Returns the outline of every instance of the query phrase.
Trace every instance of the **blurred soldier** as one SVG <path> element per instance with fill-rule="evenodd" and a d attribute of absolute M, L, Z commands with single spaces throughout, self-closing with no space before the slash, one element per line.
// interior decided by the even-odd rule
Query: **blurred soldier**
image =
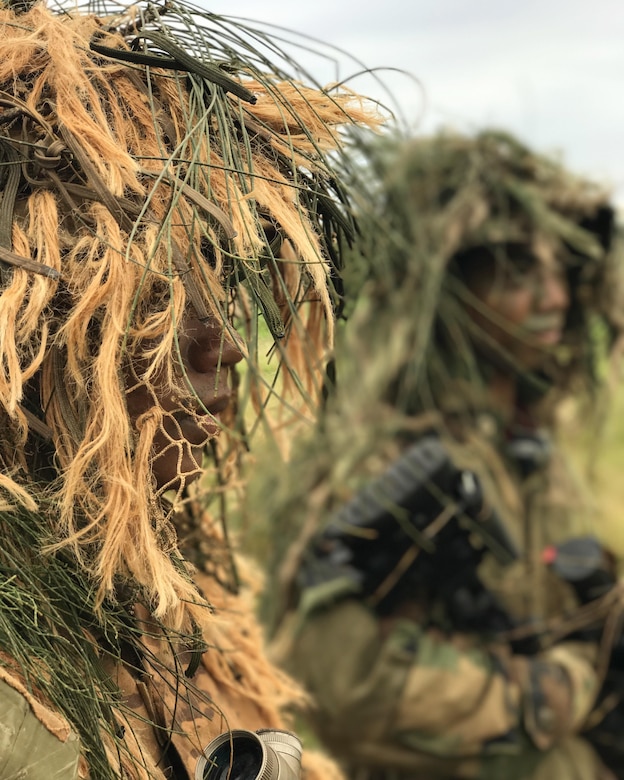
<path fill-rule="evenodd" d="M 472 138 L 447 133 L 430 139 L 372 145 L 362 167 L 362 232 L 357 252 L 347 262 L 346 298 L 349 318 L 336 351 L 337 385 L 315 441 L 294 460 L 288 483 L 265 483 L 282 539 L 295 523 L 303 533 L 284 555 L 274 590 L 284 594 L 270 614 L 277 655 L 305 684 L 319 703 L 312 716 L 318 734 L 354 778 L 509 778 L 592 779 L 613 776 L 581 733 L 605 714 L 594 710 L 602 685 L 605 659 L 599 650 L 602 627 L 616 599 L 609 559 L 592 537 L 591 505 L 556 447 L 556 414 L 562 399 L 595 393 L 618 327 L 613 256 L 613 213 L 604 190 L 570 174 L 557 161 L 535 154 L 506 133 L 486 132 Z"/>
<path fill-rule="evenodd" d="M 225 503 L 224 491 L 239 480 L 237 455 L 248 446 L 244 424 L 255 419 L 244 408 L 235 366 L 245 359 L 247 388 L 261 416 L 266 402 L 257 361 L 260 314 L 280 351 L 283 375 L 313 411 L 318 380 L 332 336 L 333 284 L 340 244 L 352 235 L 352 221 L 340 180 L 333 170 L 342 126 L 378 122 L 351 94 L 314 89 L 270 66 L 258 35 L 175 1 L 130 8 L 98 6 L 99 13 L 18 3 L 0 8 L 0 491 L 0 775 L 4 778 L 177 778 L 224 776 L 230 770 L 229 729 L 268 730 L 247 738 L 254 777 L 270 742 L 296 778 L 298 739 L 285 733 L 282 706 L 302 693 L 263 656 L 260 630 L 231 576 L 231 551 L 222 533 L 197 575 L 179 552 L 175 524 L 185 532 L 205 514 L 210 495 Z M 225 731 L 222 761 L 213 774 L 201 751 Z M 213 448 L 213 477 L 199 483 L 206 446 Z"/>

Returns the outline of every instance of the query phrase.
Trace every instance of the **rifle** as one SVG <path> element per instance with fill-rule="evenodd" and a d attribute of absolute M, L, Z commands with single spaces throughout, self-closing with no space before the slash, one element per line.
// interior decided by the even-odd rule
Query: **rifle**
<path fill-rule="evenodd" d="M 476 575 L 478 566 L 488 548 L 504 565 L 518 558 L 518 551 L 498 515 L 484 500 L 479 481 L 473 472 L 455 467 L 437 435 L 430 432 L 411 446 L 379 477 L 371 482 L 340 508 L 313 543 L 300 571 L 298 585 L 300 590 L 338 578 L 346 578 L 352 582 L 352 590 L 368 601 L 381 614 L 390 612 L 396 604 L 417 594 L 430 595 L 443 601 L 451 624 L 457 629 L 503 631 L 511 627 L 511 621 Z"/>
<path fill-rule="evenodd" d="M 593 536 L 572 539 L 555 547 L 545 548 L 542 558 L 559 576 L 573 587 L 579 601 L 583 606 L 607 594 L 617 582 L 615 559 Z M 624 778 L 624 636 L 620 630 L 610 651 L 609 665 L 597 701 L 596 709 L 605 713 L 600 721 L 583 734 L 589 740 L 606 765 L 615 772 L 618 778 Z M 599 642 L 602 634 L 602 626 L 579 631 L 569 637 L 587 641 Z"/>
<path fill-rule="evenodd" d="M 391 612 L 400 602 L 422 596 L 442 600 L 450 626 L 456 630 L 476 631 L 494 636 L 518 626 L 478 578 L 478 566 L 488 548 L 503 565 L 518 559 L 519 553 L 495 510 L 485 502 L 477 476 L 471 471 L 455 467 L 436 434 L 428 434 L 404 452 L 381 476 L 371 482 L 337 511 L 309 549 L 299 575 L 298 588 L 303 589 L 345 578 L 351 582 L 350 591 L 370 603 L 380 615 Z M 594 537 L 580 537 L 543 550 L 543 562 L 574 589 L 581 606 L 605 595 L 616 582 L 612 558 Z M 624 705 L 616 704 L 599 724 L 585 733 L 607 765 L 624 777 Z M 611 663 L 599 701 L 624 695 L 624 638 L 620 635 L 611 655 Z M 537 636 L 512 643 L 515 652 L 531 655 L 539 649 Z M 600 640 L 601 628 L 578 632 L 569 638 L 595 642 Z"/>

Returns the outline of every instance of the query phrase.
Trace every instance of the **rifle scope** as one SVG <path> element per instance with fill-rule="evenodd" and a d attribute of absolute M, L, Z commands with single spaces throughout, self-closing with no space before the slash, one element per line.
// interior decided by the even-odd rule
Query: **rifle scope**
<path fill-rule="evenodd" d="M 214 739 L 204 750 L 196 765 L 195 780 L 299 780 L 301 773 L 301 762 L 302 746 L 298 737 L 291 732 L 280 730 L 264 729 L 256 732 L 245 730 L 234 730 L 225 732 Z"/>

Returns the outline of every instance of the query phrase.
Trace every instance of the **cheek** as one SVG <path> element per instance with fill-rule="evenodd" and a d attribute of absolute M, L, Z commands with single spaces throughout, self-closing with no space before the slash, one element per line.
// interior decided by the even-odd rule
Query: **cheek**
<path fill-rule="evenodd" d="M 195 446 L 183 439 L 173 440 L 162 432 L 156 432 L 153 444 L 153 452 L 152 471 L 158 489 L 179 489 L 182 475 L 187 485 L 200 476 L 203 457 L 203 447 Z"/>
<path fill-rule="evenodd" d="M 126 404 L 129 416 L 133 420 L 135 420 L 154 406 L 155 402 L 151 394 L 145 385 L 138 385 L 133 389 L 126 393 Z"/>
<path fill-rule="evenodd" d="M 158 489 L 178 489 L 181 484 L 180 475 L 184 475 L 187 484 L 195 480 L 201 473 L 200 469 L 203 457 L 203 451 L 208 435 L 195 425 L 187 432 L 186 428 L 190 425 L 185 419 L 177 423 L 170 417 L 165 416 L 162 423 L 163 428 L 156 431 L 151 447 L 152 459 L 152 471 Z M 143 414 L 155 406 L 156 401 L 145 385 L 139 385 L 126 394 L 126 403 L 130 419 L 134 422 Z"/>
<path fill-rule="evenodd" d="M 533 296 L 529 290 L 522 288 L 515 290 L 510 290 L 500 291 L 484 297 L 483 301 L 488 308 L 492 311 L 495 316 L 495 322 L 503 324 L 506 321 L 514 325 L 522 325 L 532 312 Z"/>

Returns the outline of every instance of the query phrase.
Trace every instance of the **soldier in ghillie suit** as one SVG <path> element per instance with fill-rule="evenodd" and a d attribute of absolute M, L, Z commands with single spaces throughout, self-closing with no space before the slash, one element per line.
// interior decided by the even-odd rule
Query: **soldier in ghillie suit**
<path fill-rule="evenodd" d="M 269 392 L 278 400 L 278 385 L 264 387 L 258 359 L 258 326 L 263 320 L 276 345 L 290 410 L 313 413 L 326 353 L 333 336 L 334 285 L 341 246 L 354 233 L 349 204 L 334 168 L 344 127 L 377 124 L 379 116 L 346 90 L 321 90 L 271 67 L 267 53 L 279 53 L 272 40 L 201 11 L 170 0 L 162 5 L 50 10 L 41 4 L 0 8 L 0 411 L 1 418 L 0 775 L 4 778 L 193 778 L 204 747 L 227 730 L 284 730 L 283 705 L 302 694 L 296 685 L 267 662 L 250 605 L 237 593 L 227 534 L 204 525 L 208 514 L 219 519 L 240 479 L 238 465 L 249 444 L 248 427 L 263 418 Z M 181 554 L 184 545 L 194 554 L 197 572 Z M 200 481 L 205 451 L 210 450 L 208 476 Z"/>
<path fill-rule="evenodd" d="M 276 656 L 304 682 L 318 703 L 310 716 L 320 737 L 353 778 L 484 778 L 573 780 L 613 777 L 593 745 L 608 758 L 609 725 L 618 722 L 617 698 L 605 673 L 619 597 L 608 555 L 594 537 L 590 501 L 556 446 L 557 411 L 566 397 L 596 399 L 619 330 L 613 214 L 607 193 L 505 134 L 486 131 L 475 137 L 446 134 L 423 140 L 389 141 L 362 150 L 362 234 L 345 267 L 346 323 L 336 347 L 336 383 L 315 438 L 293 458 L 287 484 L 276 479 L 259 485 L 257 497 L 268 491 L 278 539 L 285 540 L 301 528 L 296 543 L 280 546 L 281 565 L 268 603 Z"/>

